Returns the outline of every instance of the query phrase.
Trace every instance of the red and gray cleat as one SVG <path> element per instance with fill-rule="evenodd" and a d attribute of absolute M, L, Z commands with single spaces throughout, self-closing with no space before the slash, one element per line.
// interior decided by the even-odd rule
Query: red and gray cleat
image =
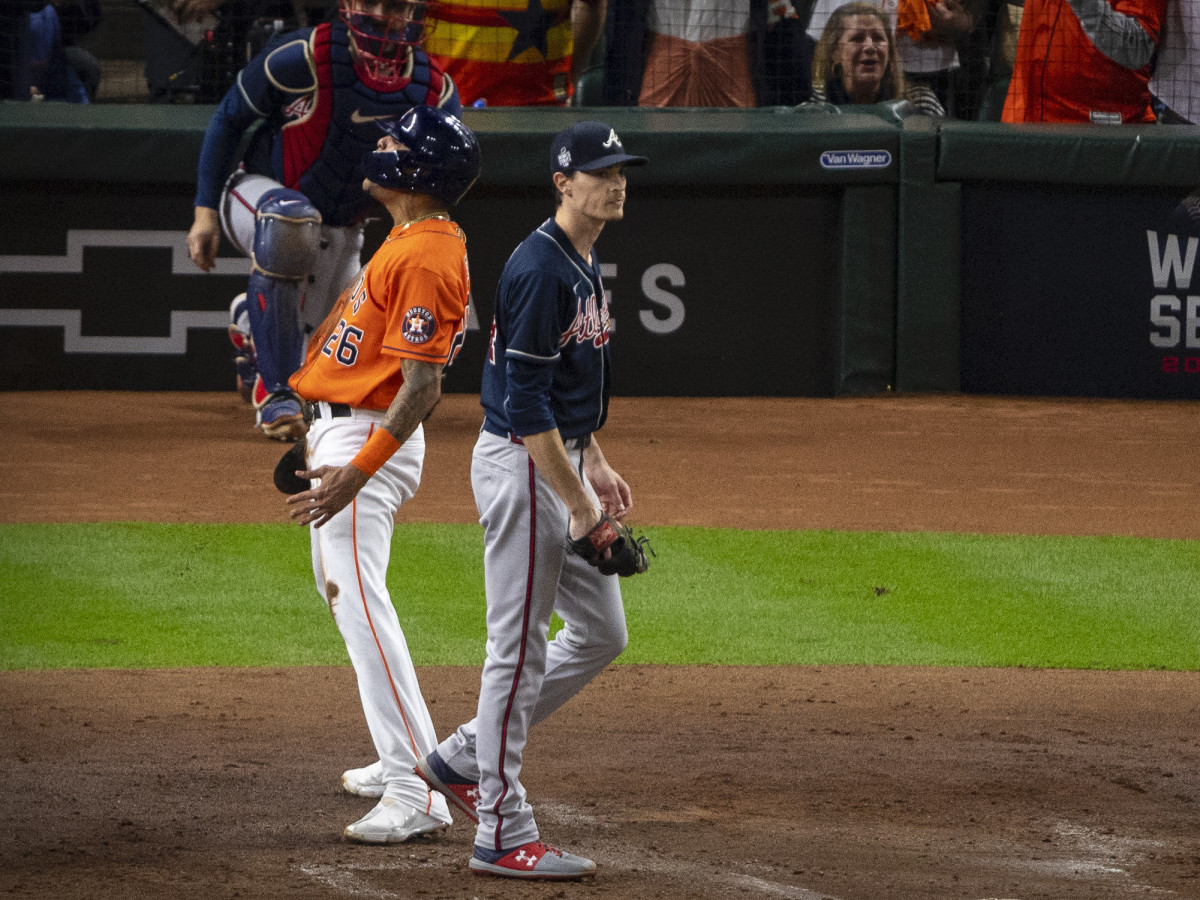
<path fill-rule="evenodd" d="M 308 425 L 304 418 L 302 402 L 299 397 L 291 391 L 285 390 L 267 394 L 260 376 L 254 384 L 255 391 L 254 402 L 256 410 L 256 427 L 261 428 L 265 435 L 272 439 L 287 442 L 296 442 L 308 432 Z"/>
<path fill-rule="evenodd" d="M 477 846 L 469 863 L 470 869 L 479 875 L 490 875 L 531 880 L 577 880 L 595 874 L 597 867 L 592 860 L 555 848 L 541 841 L 533 841 L 509 851 L 490 852 Z"/>
<path fill-rule="evenodd" d="M 458 774 L 434 750 L 424 757 L 419 759 L 416 768 L 416 773 L 434 789 L 443 795 L 477 825 L 479 820 L 477 808 L 480 801 L 479 784 Z"/>

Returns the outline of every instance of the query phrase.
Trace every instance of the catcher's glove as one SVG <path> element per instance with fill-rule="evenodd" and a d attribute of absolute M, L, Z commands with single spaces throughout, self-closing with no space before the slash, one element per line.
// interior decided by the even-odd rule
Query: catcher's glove
<path fill-rule="evenodd" d="M 309 490 L 312 486 L 309 480 L 301 478 L 295 474 L 297 470 L 307 470 L 306 453 L 306 441 L 302 438 L 298 443 L 294 444 L 281 458 L 274 469 L 273 478 L 274 483 L 278 490 L 289 496 Z"/>
<path fill-rule="evenodd" d="M 600 521 L 584 536 L 567 542 L 568 550 L 582 557 L 604 575 L 617 575 L 625 577 L 646 572 L 648 567 L 647 551 L 655 555 L 646 536 L 636 537 L 629 528 L 615 521 L 606 514 L 602 514 Z"/>

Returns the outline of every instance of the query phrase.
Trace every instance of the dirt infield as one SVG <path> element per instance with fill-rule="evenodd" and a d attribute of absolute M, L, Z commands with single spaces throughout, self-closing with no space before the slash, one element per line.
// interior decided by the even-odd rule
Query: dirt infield
<path fill-rule="evenodd" d="M 596 858 L 601 873 L 580 885 L 523 885 L 472 877 L 465 866 L 473 834 L 461 821 L 442 837 L 385 849 L 344 844 L 339 832 L 372 805 L 339 790 L 339 772 L 373 759 L 350 669 L 0 672 L 1 778 L 0 894 L 25 897 L 510 898 L 753 898 L 790 900 L 1200 897 L 1200 674 L 824 667 L 748 668 L 615 666 L 532 734 L 525 778 L 546 838 Z M 950 396 L 815 400 L 617 400 L 603 438 L 606 454 L 634 487 L 636 524 L 1121 535 L 1200 539 L 1194 404 L 1055 401 Z M 1 488 L 0 521 L 286 521 L 268 473 L 283 449 L 248 431 L 248 414 L 232 394 L 4 394 L 11 463 Z M 428 428 L 429 456 L 422 491 L 401 515 L 411 521 L 472 521 L 467 461 L 479 420 L 475 397 L 446 397 Z M 426 668 L 419 673 L 440 733 L 471 715 L 478 686 L 478 669 Z"/>

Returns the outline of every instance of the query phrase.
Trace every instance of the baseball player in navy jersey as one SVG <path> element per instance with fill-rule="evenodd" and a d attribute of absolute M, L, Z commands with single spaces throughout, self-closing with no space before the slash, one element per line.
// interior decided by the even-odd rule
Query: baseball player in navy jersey
<path fill-rule="evenodd" d="M 240 73 L 211 119 L 201 148 L 193 223 L 187 239 L 191 260 L 205 272 L 214 268 L 221 231 L 253 262 L 247 290 L 231 306 L 230 336 L 235 346 L 238 388 L 256 410 L 256 426 L 274 440 L 295 441 L 307 430 L 300 401 L 287 382 L 303 359 L 307 334 L 320 324 L 341 291 L 359 271 L 365 220 L 381 208 L 363 191 L 359 161 L 379 140 L 378 120 L 396 119 L 415 105 L 434 105 L 457 117 L 462 111 L 455 87 L 419 46 L 425 32 L 426 0 L 340 0 L 338 21 L 277 35 Z M 243 134 L 258 123 L 239 168 L 227 179 Z"/>
<path fill-rule="evenodd" d="M 521 243 L 507 262 L 499 284 L 481 394 L 485 417 L 472 459 L 471 481 L 484 534 L 488 640 L 477 715 L 419 761 L 417 772 L 478 824 L 470 868 L 479 874 L 536 879 L 578 879 L 596 871 L 593 861 L 543 843 L 520 776 L 528 729 L 560 707 L 621 653 L 628 638 L 617 575 L 606 575 L 566 549 L 566 540 L 584 536 L 601 520 L 601 510 L 619 521 L 632 507 L 631 489 L 604 457 L 597 436 L 607 417 L 610 382 L 608 308 L 593 245 L 606 224 L 623 218 L 627 166 L 642 165 L 647 159 L 626 153 L 616 133 L 606 123 L 581 121 L 555 136 L 550 163 L 559 204 L 555 214 Z M 552 641 L 546 641 L 553 611 L 566 623 Z"/>

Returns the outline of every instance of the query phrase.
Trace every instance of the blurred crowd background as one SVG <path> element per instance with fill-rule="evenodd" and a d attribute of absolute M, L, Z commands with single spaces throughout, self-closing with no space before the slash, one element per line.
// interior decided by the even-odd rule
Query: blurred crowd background
<path fill-rule="evenodd" d="M 428 4 L 428 51 L 498 65 L 540 58 L 565 60 L 570 82 L 557 84 L 544 98 L 473 97 L 463 89 L 464 105 L 520 105 L 531 102 L 659 106 L 764 106 L 857 103 L 909 99 L 919 112 L 962 119 L 999 121 L 1017 67 L 1019 89 L 1071 94 L 1078 86 L 1080 118 L 1106 125 L 1132 121 L 1197 122 L 1200 115 L 1200 0 L 883 0 L 879 5 L 823 0 L 445 0 Z M 0 92 L 5 98 L 103 103 L 216 103 L 232 83 L 239 68 L 275 34 L 337 18 L 337 0 L 5 0 L 0 6 Z M 1073 121 L 1070 96 L 1063 105 L 1003 116 L 1006 121 Z M 596 28 L 577 48 L 581 18 L 591 14 Z M 1137 111 L 1142 92 L 1149 81 L 1153 116 Z M 1106 92 L 1113 95 L 1116 113 L 1095 112 Z M 513 66 L 513 79 L 528 79 L 531 70 Z"/>

